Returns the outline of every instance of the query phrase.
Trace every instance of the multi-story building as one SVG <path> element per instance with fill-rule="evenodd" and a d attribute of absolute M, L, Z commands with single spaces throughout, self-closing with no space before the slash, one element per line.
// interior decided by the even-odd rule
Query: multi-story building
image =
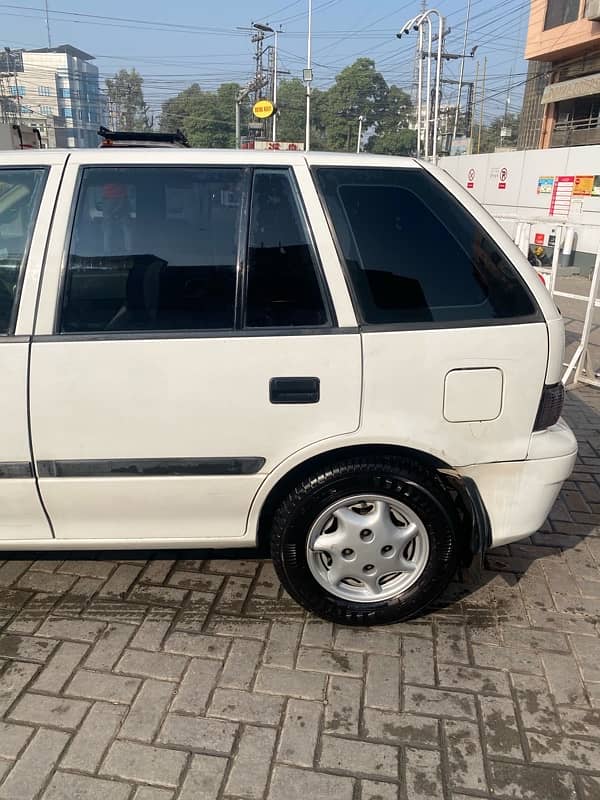
<path fill-rule="evenodd" d="M 524 99 L 523 112 L 518 144 L 520 148 L 542 148 L 594 144 L 600 144 L 600 0 L 532 0 L 525 57 L 531 62 Z"/>
<path fill-rule="evenodd" d="M 95 147 L 98 143 L 97 128 L 106 122 L 106 103 L 100 89 L 98 68 L 92 63 L 92 56 L 70 45 L 63 45 L 58 47 L 26 51 L 4 51 L 0 56 L 0 71 L 4 77 L 2 91 L 7 94 L 12 114 L 26 123 L 41 126 L 42 132 L 47 131 L 47 143 L 59 147 Z"/>

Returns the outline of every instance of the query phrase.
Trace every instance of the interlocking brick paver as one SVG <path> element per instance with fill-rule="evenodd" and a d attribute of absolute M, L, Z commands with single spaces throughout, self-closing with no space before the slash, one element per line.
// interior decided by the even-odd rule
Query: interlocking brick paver
<path fill-rule="evenodd" d="M 67 733 L 51 730 L 39 729 L 0 787 L 0 799 L 5 800 L 34 800 L 44 785 L 59 761 L 60 756 L 69 739 Z"/>
<path fill-rule="evenodd" d="M 191 764 L 184 781 L 179 800 L 214 800 L 218 795 L 228 763 L 226 758 L 214 756 L 197 754 L 192 756 Z"/>
<path fill-rule="evenodd" d="M 148 679 L 144 683 L 132 705 L 128 714 L 120 729 L 119 737 L 148 743 L 152 742 L 161 724 L 176 690 L 172 683 L 164 682 Z"/>
<path fill-rule="evenodd" d="M 299 766 L 309 767 L 313 766 L 319 735 L 319 727 L 322 714 L 322 707 L 320 703 L 296 699 L 291 699 L 288 703 L 278 748 L 277 757 L 278 761 Z"/>
<path fill-rule="evenodd" d="M 14 634 L 0 635 L 0 658 L 46 663 L 59 642 L 51 639 L 47 640 Z"/>
<path fill-rule="evenodd" d="M 397 713 L 383 711 L 376 709 L 366 708 L 364 712 L 364 736 L 368 739 L 378 739 L 390 744 L 401 745 L 410 745 L 416 747 L 439 747 L 439 720 L 429 717 L 422 717 L 407 712 Z"/>
<path fill-rule="evenodd" d="M 430 800 L 443 797 L 441 757 L 439 752 L 409 748 L 406 751 L 406 764 L 405 771 L 406 793 L 407 800 Z"/>
<path fill-rule="evenodd" d="M 239 745 L 225 789 L 226 794 L 237 796 L 242 796 L 255 800 L 259 800 L 263 797 L 267 783 L 275 745 L 276 731 L 268 728 L 247 726 L 243 731 Z"/>
<path fill-rule="evenodd" d="M 254 678 L 260 659 L 263 648 L 263 643 L 255 640 L 240 640 L 233 641 L 219 684 L 228 688 L 249 689 Z"/>
<path fill-rule="evenodd" d="M 167 653 L 149 653 L 144 651 L 126 650 L 116 667 L 117 673 L 139 676 L 147 678 L 155 678 L 159 680 L 167 680 L 176 681 L 180 680 L 189 661 L 186 657 Z"/>
<path fill-rule="evenodd" d="M 112 745 L 100 770 L 100 774 L 137 782 L 155 784 L 160 786 L 175 787 L 179 784 L 187 759 L 186 754 L 180 751 L 153 747 L 148 745 L 116 740 Z"/>
<path fill-rule="evenodd" d="M 186 716 L 179 714 L 169 714 L 166 718 L 157 740 L 161 744 L 171 745 L 191 750 L 199 750 L 227 754 L 231 753 L 238 728 L 236 723 L 215 719 L 211 719 L 200 717 Z"/>
<path fill-rule="evenodd" d="M 328 732 L 353 735 L 358 735 L 363 686 L 363 682 L 358 679 L 335 676 L 330 676 L 328 680 L 327 695 L 327 704 L 325 708 L 325 720 L 324 727 Z"/>
<path fill-rule="evenodd" d="M 325 692 L 326 676 L 318 673 L 313 673 L 296 670 L 265 666 L 260 669 L 256 678 L 255 691 L 278 695 L 282 695 L 304 699 L 310 699 L 319 700 L 323 699 Z"/>
<path fill-rule="evenodd" d="M 328 735 L 323 735 L 321 751 L 318 761 L 320 767 L 353 774 L 360 774 L 393 779 L 398 778 L 398 763 L 399 753 L 397 748 L 393 746 L 356 741 Z"/>
<path fill-rule="evenodd" d="M 96 703 L 92 708 L 77 733 L 73 738 L 61 763 L 61 768 L 82 772 L 95 772 L 102 760 L 104 753 L 117 734 L 127 709 L 122 706 L 112 705 L 108 703 Z"/>
<path fill-rule="evenodd" d="M 271 561 L 250 557 L 206 560 L 205 553 L 87 553 L 0 557 L 0 800 L 371 800 L 600 800 L 600 393 L 589 388 L 568 393 L 566 408 L 582 445 L 575 473 L 542 529 L 528 540 L 506 545 L 488 554 L 481 574 L 469 569 L 454 580 L 432 613 L 391 627 L 353 628 L 326 622 L 302 611 L 282 589 Z"/>
<path fill-rule="evenodd" d="M 33 729 L 26 726 L 0 722 L 0 758 L 15 760 L 33 733 Z"/>
<path fill-rule="evenodd" d="M 250 723 L 259 723 L 269 725 L 276 725 L 280 722 L 283 703 L 283 698 L 259 693 L 253 693 L 240 690 L 216 689 L 208 712 L 210 716 Z"/>
<path fill-rule="evenodd" d="M 73 672 L 80 664 L 89 646 L 84 644 L 72 642 L 63 642 L 55 651 L 51 659 L 38 676 L 33 686 L 36 691 L 51 693 L 59 693 L 70 679 Z"/>
<path fill-rule="evenodd" d="M 210 695 L 214 688 L 221 664 L 215 660 L 197 658 L 192 660 L 180 684 L 175 698 L 172 705 L 172 710 L 187 713 L 203 713 L 206 709 Z"/>
<path fill-rule="evenodd" d="M 68 730 L 75 730 L 79 725 L 90 707 L 90 703 L 82 700 L 71 699 L 28 693 L 22 696 L 10 714 L 10 719 L 17 721 Z"/>
<path fill-rule="evenodd" d="M 309 798 L 313 800 L 352 800 L 354 787 L 353 779 L 346 777 L 284 766 L 275 766 L 270 789 L 267 800 L 305 800 Z"/>

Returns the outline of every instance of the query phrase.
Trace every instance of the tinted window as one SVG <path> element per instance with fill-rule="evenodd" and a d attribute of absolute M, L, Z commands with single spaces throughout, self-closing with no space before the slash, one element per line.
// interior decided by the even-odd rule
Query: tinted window
<path fill-rule="evenodd" d="M 545 30 L 578 20 L 580 0 L 548 0 L 545 23 Z"/>
<path fill-rule="evenodd" d="M 364 321 L 370 323 L 435 323 L 524 318 L 535 314 L 536 310 L 528 291 L 510 263 L 488 235 L 457 201 L 423 170 L 361 169 L 319 169 L 316 174 L 343 251 Z"/>
<path fill-rule="evenodd" d="M 46 172 L 42 169 L 1 169 L 0 170 L 0 334 L 7 334 L 14 323 L 20 278 L 35 223 Z"/>
<path fill-rule="evenodd" d="M 261 170 L 254 173 L 248 255 L 246 322 L 247 327 L 319 326 L 329 322 L 318 276 L 318 271 L 305 222 L 288 171 Z"/>
<path fill-rule="evenodd" d="M 68 261 L 61 326 L 63 332 L 108 332 L 211 329 L 231 329 L 234 325 L 239 219 L 245 180 L 243 170 L 233 169 L 144 167 L 140 168 L 88 168 L 84 170 L 77 206 Z"/>

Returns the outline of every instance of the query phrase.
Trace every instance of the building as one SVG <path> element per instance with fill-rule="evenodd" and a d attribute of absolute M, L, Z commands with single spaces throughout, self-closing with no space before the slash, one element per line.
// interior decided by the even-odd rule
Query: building
<path fill-rule="evenodd" d="M 524 149 L 600 144 L 600 0 L 532 0 L 525 56 L 530 62 L 518 146 Z"/>
<path fill-rule="evenodd" d="M 92 56 L 70 45 L 63 45 L 58 47 L 18 51 L 4 50 L 0 56 L 0 94 L 3 98 L 4 115 L 39 127 L 48 146 L 65 147 L 94 147 L 98 145 L 98 126 L 106 123 L 106 103 L 100 89 L 98 68 L 92 63 Z"/>

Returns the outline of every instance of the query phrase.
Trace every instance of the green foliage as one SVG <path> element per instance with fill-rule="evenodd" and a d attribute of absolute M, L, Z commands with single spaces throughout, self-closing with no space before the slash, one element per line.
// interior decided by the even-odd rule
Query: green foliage
<path fill-rule="evenodd" d="M 313 89 L 311 103 L 311 148 L 319 150 L 356 151 L 359 115 L 364 117 L 363 134 L 363 147 L 376 153 L 411 154 L 415 149 L 415 133 L 408 128 L 412 113 L 410 96 L 398 87 L 389 86 L 370 58 L 360 58 L 340 72 L 332 86 L 325 91 Z M 215 92 L 204 91 L 197 83 L 163 104 L 160 127 L 163 131 L 183 130 L 192 146 L 205 147 L 234 147 L 235 97 L 240 87 L 236 84 L 224 84 Z M 278 106 L 277 138 L 281 141 L 305 141 L 306 86 L 299 78 L 280 81 L 278 92 Z M 250 102 L 246 102 L 242 110 L 242 135 L 251 119 Z"/>
<path fill-rule="evenodd" d="M 222 84 L 216 93 L 203 91 L 199 85 L 195 83 L 163 104 L 159 130 L 166 132 L 173 132 L 178 129 L 184 132 L 191 146 L 207 148 L 235 147 L 235 96 L 240 87 L 234 83 Z"/>
<path fill-rule="evenodd" d="M 129 71 L 123 68 L 112 77 L 105 80 L 111 118 L 111 124 L 116 130 L 137 131 L 147 131 L 152 127 L 148 117 L 148 107 L 144 100 L 143 89 L 143 78 L 134 68 Z"/>
<path fill-rule="evenodd" d="M 520 121 L 520 114 L 507 114 L 506 121 L 504 116 L 497 117 L 488 126 L 484 126 L 481 130 L 481 137 L 479 149 L 477 151 L 477 145 L 479 140 L 478 131 L 478 125 L 475 130 L 474 152 L 487 153 L 494 152 L 497 147 L 516 147 L 518 133 Z M 503 128 L 508 128 L 511 132 L 509 137 L 502 138 L 501 134 Z"/>

